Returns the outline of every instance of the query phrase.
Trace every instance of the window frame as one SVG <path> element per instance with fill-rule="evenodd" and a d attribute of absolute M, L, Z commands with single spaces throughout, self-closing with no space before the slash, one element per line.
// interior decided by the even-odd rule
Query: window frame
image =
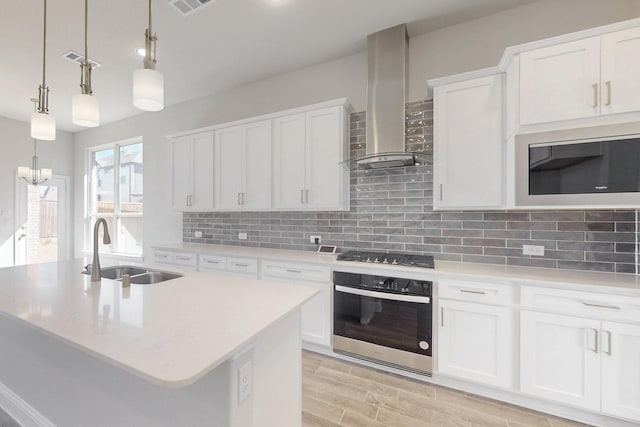
<path fill-rule="evenodd" d="M 139 241 L 140 252 L 122 252 L 120 246 L 119 235 L 116 231 L 121 228 L 121 218 L 142 218 L 144 228 L 144 184 L 143 185 L 143 207 L 141 213 L 122 213 L 120 205 L 120 151 L 121 147 L 138 144 L 142 144 L 143 160 L 143 167 L 142 178 L 144 183 L 144 145 L 142 136 L 132 138 L 86 148 L 85 157 L 84 238 L 84 253 L 91 253 L 93 249 L 93 231 L 92 224 L 96 217 L 103 217 L 108 220 L 112 219 L 113 226 L 110 230 L 112 251 L 107 252 L 101 250 L 101 255 L 116 257 L 142 259 L 144 250 L 143 240 Z M 97 214 L 93 212 L 92 207 L 94 195 L 92 191 L 93 185 L 93 159 L 96 152 L 113 149 L 114 154 L 113 191 L 113 202 L 114 210 L 112 214 Z M 98 181 L 102 180 L 96 177 Z"/>

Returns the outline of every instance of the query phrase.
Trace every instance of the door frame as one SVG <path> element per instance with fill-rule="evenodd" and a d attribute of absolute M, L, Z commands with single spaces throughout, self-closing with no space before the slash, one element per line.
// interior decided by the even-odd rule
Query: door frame
<path fill-rule="evenodd" d="M 71 197 L 70 177 L 66 175 L 61 175 L 53 174 L 51 182 L 58 180 L 64 183 L 64 191 L 60 192 L 59 197 L 59 201 L 63 203 L 64 208 L 62 214 L 60 215 L 58 223 L 64 225 L 64 239 L 62 242 L 63 247 L 60 246 L 62 240 L 58 239 L 58 256 L 59 260 L 67 259 L 71 259 L 71 248 L 72 244 L 71 237 L 71 218 L 72 214 Z M 18 240 L 21 233 L 21 229 L 25 221 L 27 202 L 25 198 L 26 194 L 26 186 L 31 185 L 17 176 L 17 170 L 15 174 L 14 208 L 13 266 L 15 266 L 19 258 L 18 250 L 21 250 Z M 26 258 L 24 264 L 26 264 Z"/>

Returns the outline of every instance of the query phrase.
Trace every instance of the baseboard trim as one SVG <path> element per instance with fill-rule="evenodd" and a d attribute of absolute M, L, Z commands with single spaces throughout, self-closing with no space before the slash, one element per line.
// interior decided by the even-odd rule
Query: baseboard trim
<path fill-rule="evenodd" d="M 53 423 L 41 414 L 6 386 L 2 383 L 0 383 L 0 407 L 23 427 L 57 427 Z"/>

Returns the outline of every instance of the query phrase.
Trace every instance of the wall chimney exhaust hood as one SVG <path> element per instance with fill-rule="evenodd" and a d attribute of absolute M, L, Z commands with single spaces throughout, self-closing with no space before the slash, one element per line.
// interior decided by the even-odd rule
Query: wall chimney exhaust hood
<path fill-rule="evenodd" d="M 407 27 L 403 24 L 367 36 L 368 79 L 366 121 L 366 155 L 343 162 L 352 170 L 359 168 L 377 169 L 418 165 L 431 161 L 432 157 L 425 153 L 405 152 L 405 108 L 408 44 Z"/>

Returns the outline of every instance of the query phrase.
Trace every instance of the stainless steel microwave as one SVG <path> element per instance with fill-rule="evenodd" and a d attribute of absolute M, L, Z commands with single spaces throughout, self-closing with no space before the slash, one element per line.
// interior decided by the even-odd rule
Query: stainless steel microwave
<path fill-rule="evenodd" d="M 518 135 L 515 139 L 515 191 L 516 206 L 529 206 L 533 207 L 558 206 L 593 207 L 594 205 L 617 207 L 640 207 L 640 123 L 627 123 L 594 127 L 553 131 Z"/>

